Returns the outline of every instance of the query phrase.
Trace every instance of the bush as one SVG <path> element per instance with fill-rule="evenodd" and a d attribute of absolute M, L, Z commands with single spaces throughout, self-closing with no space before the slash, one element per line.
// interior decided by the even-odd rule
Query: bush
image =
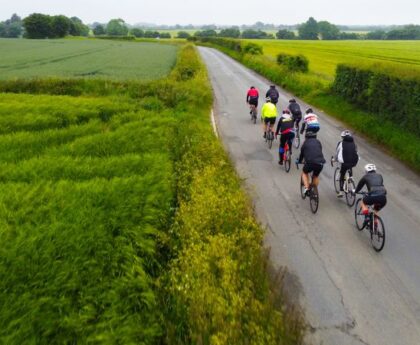
<path fill-rule="evenodd" d="M 309 62 L 307 58 L 305 56 L 301 55 L 291 55 L 283 53 L 279 53 L 277 57 L 277 63 L 280 65 L 286 66 L 290 71 L 297 72 L 308 72 L 309 68 Z"/>
<path fill-rule="evenodd" d="M 417 135 L 420 136 L 420 79 L 400 76 L 395 76 L 377 68 L 366 68 L 342 64 L 337 67 L 336 76 L 333 86 L 333 91 L 348 101 L 359 106 L 363 109 L 377 115 L 382 119 L 387 119 Z"/>
<path fill-rule="evenodd" d="M 262 46 L 259 45 L 254 43 L 247 43 L 243 48 L 243 52 L 246 54 L 257 55 L 261 55 L 263 54 L 263 50 Z"/>

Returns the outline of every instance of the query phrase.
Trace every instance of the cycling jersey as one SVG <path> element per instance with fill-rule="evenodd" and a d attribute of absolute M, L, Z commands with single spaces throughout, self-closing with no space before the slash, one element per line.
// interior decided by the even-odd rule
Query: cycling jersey
<path fill-rule="evenodd" d="M 266 94 L 266 97 L 270 97 L 271 101 L 276 104 L 278 102 L 279 94 L 278 90 L 274 87 L 270 87 Z"/>
<path fill-rule="evenodd" d="M 249 102 L 251 98 L 252 99 L 257 99 L 259 98 L 259 94 L 258 90 L 254 88 L 255 89 L 249 89 L 247 93 L 247 96 L 246 101 Z"/>
<path fill-rule="evenodd" d="M 283 135 L 291 132 L 294 131 L 294 120 L 291 114 L 283 114 L 282 115 L 279 120 L 277 127 L 276 134 L 277 136 L 279 133 L 279 132 Z"/>
<path fill-rule="evenodd" d="M 299 104 L 295 102 L 291 102 L 290 104 L 289 102 L 288 108 L 292 114 L 295 119 L 298 119 L 302 117 L 302 113 Z"/>
<path fill-rule="evenodd" d="M 343 138 L 343 140 L 338 143 L 336 150 L 336 159 L 339 163 L 343 163 L 350 166 L 355 166 L 358 162 L 359 159 L 356 145 L 355 145 L 353 137 L 347 136 Z"/>
<path fill-rule="evenodd" d="M 382 175 L 378 174 L 375 172 L 370 172 L 366 174 L 365 174 L 359 182 L 356 189 L 356 193 L 358 193 L 366 184 L 368 191 L 369 195 L 374 196 L 382 195 L 386 195 L 386 190 L 383 184 L 383 179 Z"/>
<path fill-rule="evenodd" d="M 276 118 L 277 114 L 277 110 L 275 105 L 269 102 L 268 102 L 264 104 L 261 110 L 261 116 L 263 119 L 266 118 Z"/>
<path fill-rule="evenodd" d="M 301 134 L 304 132 L 306 126 L 307 130 L 307 131 L 311 131 L 316 132 L 318 131 L 320 127 L 317 115 L 312 113 L 309 113 L 304 116 L 304 121 L 302 125 Z"/>
<path fill-rule="evenodd" d="M 305 160 L 305 164 L 318 164 L 322 165 L 326 162 L 322 152 L 322 146 L 320 141 L 316 138 L 307 138 L 304 142 L 301 148 L 301 150 L 299 158 L 299 163 L 302 163 L 303 159 Z"/>

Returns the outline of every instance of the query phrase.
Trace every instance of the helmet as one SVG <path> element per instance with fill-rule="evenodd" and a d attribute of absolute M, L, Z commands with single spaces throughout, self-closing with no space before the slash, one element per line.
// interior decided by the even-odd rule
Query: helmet
<path fill-rule="evenodd" d="M 271 98 L 270 97 L 266 97 L 266 102 L 271 102 Z"/>
<path fill-rule="evenodd" d="M 286 109 L 283 110 L 283 114 L 290 114 L 290 110 L 286 108 Z"/>
<path fill-rule="evenodd" d="M 316 138 L 317 134 L 316 133 L 311 131 L 307 131 L 305 134 L 305 138 Z"/>
<path fill-rule="evenodd" d="M 271 86 L 270 84 L 270 88 L 275 88 L 276 87 L 273 83 Z"/>
<path fill-rule="evenodd" d="M 290 98 L 289 103 L 295 103 L 296 101 L 294 98 L 292 99 L 291 100 Z"/>
<path fill-rule="evenodd" d="M 308 108 L 306 111 L 306 114 L 313 113 L 313 112 L 312 108 Z"/>
<path fill-rule="evenodd" d="M 366 173 L 373 172 L 371 171 L 376 171 L 376 167 L 375 164 L 369 163 L 370 164 L 366 164 L 364 168 Z"/>
<path fill-rule="evenodd" d="M 350 131 L 349 130 L 345 130 L 341 132 L 341 137 L 343 138 L 348 136 L 349 137 L 353 136 L 352 135 Z"/>
<path fill-rule="evenodd" d="M 255 89 L 255 87 L 253 86 L 251 86 L 250 89 Z"/>

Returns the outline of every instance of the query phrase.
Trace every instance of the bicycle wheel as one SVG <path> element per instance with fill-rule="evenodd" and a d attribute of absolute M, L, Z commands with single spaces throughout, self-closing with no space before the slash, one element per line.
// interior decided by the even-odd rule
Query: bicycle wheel
<path fill-rule="evenodd" d="M 356 226 L 359 231 L 362 231 L 364 228 L 365 215 L 362 214 L 362 209 L 361 204 L 362 200 L 363 199 L 359 198 L 356 203 L 355 208 L 355 220 Z"/>
<path fill-rule="evenodd" d="M 355 190 L 355 184 L 354 182 L 350 177 L 347 181 L 347 182 L 346 201 L 348 206 L 351 207 L 354 205 L 356 199 L 356 195 L 351 193 L 351 191 Z"/>
<path fill-rule="evenodd" d="M 293 146 L 297 149 L 299 148 L 300 144 L 300 137 L 298 133 L 297 133 L 294 139 L 293 140 Z"/>
<path fill-rule="evenodd" d="M 288 172 L 290 171 L 291 163 L 291 157 L 290 150 L 287 150 L 285 155 L 286 157 L 284 158 L 286 158 L 284 162 L 285 171 Z"/>
<path fill-rule="evenodd" d="M 334 175 L 334 185 L 336 193 L 338 193 L 340 190 L 340 169 L 338 166 L 335 170 Z"/>
<path fill-rule="evenodd" d="M 312 213 L 316 213 L 318 209 L 319 203 L 319 197 L 318 190 L 316 186 L 312 186 L 310 196 L 310 206 Z"/>
<path fill-rule="evenodd" d="M 267 135 L 268 139 L 268 148 L 270 149 L 272 148 L 273 138 L 273 132 L 270 130 Z"/>
<path fill-rule="evenodd" d="M 376 252 L 380 252 L 383 248 L 385 243 L 385 228 L 382 220 L 379 216 L 375 215 L 373 216 L 374 220 L 371 225 L 371 242 L 372 246 Z"/>
<path fill-rule="evenodd" d="M 304 188 L 305 190 L 304 184 L 301 176 L 300 185 L 300 190 L 302 199 L 305 199 L 306 198 L 306 194 L 304 192 Z"/>
<path fill-rule="evenodd" d="M 257 112 L 255 108 L 254 108 L 252 112 L 252 120 L 254 124 L 256 124 L 257 116 Z"/>

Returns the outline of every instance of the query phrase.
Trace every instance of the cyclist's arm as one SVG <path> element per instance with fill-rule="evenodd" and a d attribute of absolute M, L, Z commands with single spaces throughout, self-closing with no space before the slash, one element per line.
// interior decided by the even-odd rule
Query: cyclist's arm
<path fill-rule="evenodd" d="M 306 124 L 306 122 L 303 122 L 301 129 L 300 134 L 303 134 L 305 130 Z"/>
<path fill-rule="evenodd" d="M 356 193 L 360 192 L 360 191 L 364 186 L 366 183 L 365 177 L 363 177 L 359 182 L 357 186 L 355 191 Z"/>
<path fill-rule="evenodd" d="M 299 164 L 301 164 L 303 160 L 304 156 L 305 142 L 304 143 L 301 148 L 300 155 L 298 159 Z"/>
<path fill-rule="evenodd" d="M 279 122 L 278 122 L 276 131 L 275 135 L 277 136 L 279 133 L 281 128 L 282 120 L 283 122 L 283 118 L 282 116 L 279 120 Z"/>

